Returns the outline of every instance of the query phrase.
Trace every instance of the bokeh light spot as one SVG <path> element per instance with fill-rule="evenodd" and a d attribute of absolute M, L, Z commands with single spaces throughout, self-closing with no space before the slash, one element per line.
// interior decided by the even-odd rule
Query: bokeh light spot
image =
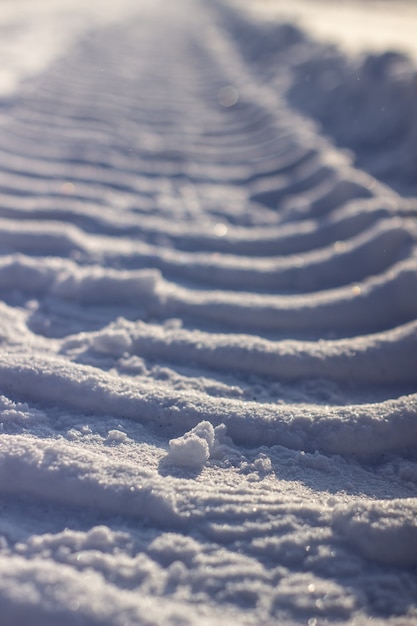
<path fill-rule="evenodd" d="M 239 98 L 239 93 L 235 87 L 231 85 L 227 85 L 219 89 L 217 96 L 218 101 L 221 106 L 228 108 L 234 106 L 238 102 Z"/>
<path fill-rule="evenodd" d="M 61 189 L 62 193 L 69 195 L 70 195 L 74 194 L 75 190 L 75 185 L 71 182 L 65 182 L 64 184 L 63 182 Z"/>

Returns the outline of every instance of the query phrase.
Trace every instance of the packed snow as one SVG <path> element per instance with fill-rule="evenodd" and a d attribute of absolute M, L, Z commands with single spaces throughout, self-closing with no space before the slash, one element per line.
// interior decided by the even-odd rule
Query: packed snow
<path fill-rule="evenodd" d="M 374 49 L 371 34 L 352 50 L 340 33 L 353 35 L 350 20 L 326 42 L 326 31 L 297 25 L 299 13 L 307 23 L 314 3 L 297 0 L 291 9 L 271 1 L 205 0 L 125 0 L 115 3 L 75 0 L 0 1 L 0 508 L 0 623 L 5 626 L 304 625 L 408 626 L 417 622 L 417 93 L 417 73 L 407 45 Z M 318 2 L 318 15 L 332 20 L 334 7 Z M 409 4 L 402 18 L 408 29 L 413 10 Z M 367 13 L 378 19 L 378 3 L 369 3 Z"/>

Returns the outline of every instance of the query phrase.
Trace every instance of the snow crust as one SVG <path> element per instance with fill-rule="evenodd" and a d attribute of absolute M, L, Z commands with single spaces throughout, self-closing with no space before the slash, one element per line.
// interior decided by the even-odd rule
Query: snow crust
<path fill-rule="evenodd" d="M 21 0 L 0 5 L 0 92 L 0 622 L 6 626 L 247 625 L 344 625 L 408 626 L 417 620 L 417 244 L 415 64 L 402 53 L 387 50 L 354 57 L 305 33 L 295 23 L 283 23 L 225 1 L 182 0 L 172 3 L 125 0 L 119 3 Z"/>

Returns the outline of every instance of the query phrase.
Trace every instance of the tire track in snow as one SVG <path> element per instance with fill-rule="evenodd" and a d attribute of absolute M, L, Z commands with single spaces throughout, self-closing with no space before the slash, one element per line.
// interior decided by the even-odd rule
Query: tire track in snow
<path fill-rule="evenodd" d="M 170 45 L 187 70 L 171 79 L 166 71 L 168 46 L 149 62 L 139 61 L 119 75 L 120 59 L 150 45 L 148 35 L 135 44 L 136 27 L 124 30 L 124 42 L 106 52 L 106 74 L 95 70 L 104 50 L 100 33 L 87 46 L 59 63 L 13 111 L 14 119 L 0 140 L 1 160 L 0 175 L 7 185 L 7 198 L 25 190 L 25 222 L 21 222 L 23 202 L 9 208 L 1 224 L 3 255 L 0 271 L 3 293 L 13 288 L 30 297 L 64 298 L 80 305 L 135 306 L 155 318 L 180 317 L 195 327 L 199 322 L 229 332 L 234 328 L 254 334 L 277 333 L 289 339 L 305 336 L 311 341 L 332 332 L 340 336 L 385 331 L 413 320 L 417 312 L 415 250 L 417 228 L 413 208 L 375 181 L 352 168 L 345 157 L 334 153 L 310 122 L 295 115 L 267 86 L 256 82 L 221 30 L 211 26 L 206 42 L 174 34 Z M 356 355 L 353 378 L 362 378 L 358 352 L 372 355 L 376 349 L 391 365 L 381 374 L 380 383 L 399 367 L 404 345 L 393 331 L 394 352 L 383 340 L 377 345 L 368 337 L 345 339 L 344 350 Z M 333 359 L 328 370 L 320 368 L 321 355 L 317 364 L 291 373 L 276 365 L 273 377 L 346 379 L 346 370 Z M 94 210 L 90 219 L 86 198 L 109 205 L 108 189 L 125 205 L 118 219 L 110 209 L 99 222 Z M 152 204 L 142 209 L 144 226 L 132 203 L 139 201 L 138 192 L 156 204 L 169 200 L 164 220 L 152 216 Z M 68 207 L 57 222 L 54 200 L 39 212 L 31 202 L 31 197 L 47 199 L 50 193 Z M 218 358 L 208 334 L 205 348 L 199 348 L 201 363 Z M 202 201 L 206 179 L 219 197 L 214 215 L 211 201 Z M 235 186 L 240 192 L 240 203 L 227 212 L 227 188 Z M 261 224 L 248 226 L 242 220 L 242 208 L 255 214 L 260 209 Z M 245 371 L 261 376 L 275 367 L 245 366 Z M 222 103 L 220 93 L 231 77 L 234 86 L 224 88 L 233 101 Z M 147 346 L 145 358 L 158 359 L 161 353 Z M 177 342 L 178 360 L 186 360 L 181 342 Z M 220 54 L 227 54 L 228 64 L 219 70 Z M 82 230 L 89 218 L 99 230 Z M 262 224 L 262 206 L 268 210 L 268 224 Z M 179 215 L 180 229 L 166 214 Z M 200 248 L 206 225 L 213 235 L 204 234 L 204 253 Z M 378 383 L 378 367 L 369 378 Z M 241 370 L 232 358 L 230 371 Z M 223 181 L 226 185 L 226 200 L 221 198 Z M 205 81 L 198 79 L 204 66 Z M 307 356 L 300 343 L 298 354 Z M 404 378 L 413 383 L 412 372 Z M 149 266 L 162 273 L 149 273 Z"/>
<path fill-rule="evenodd" d="M 25 506 L 42 518 L 40 534 L 17 541 L 6 509 L 0 530 L 8 549 L 0 558 L 0 572 L 11 566 L 11 576 L 0 578 L 0 599 L 11 619 L 23 620 L 25 610 L 10 590 L 32 576 L 34 592 L 49 602 L 34 602 L 41 624 L 55 624 L 69 609 L 56 591 L 48 591 L 49 559 L 53 559 L 88 623 L 136 623 L 144 611 L 136 590 L 148 594 L 156 623 L 178 623 L 178 602 L 195 603 L 196 595 L 212 616 L 219 604 L 235 623 L 247 611 L 255 623 L 304 619 L 350 620 L 379 613 L 372 575 L 383 585 L 387 573 L 379 566 L 414 567 L 417 555 L 406 547 L 416 536 L 409 514 L 415 507 L 417 423 L 417 246 L 417 205 L 353 166 L 351 157 L 333 147 L 315 124 L 295 112 L 288 102 L 288 75 L 300 80 L 291 58 L 291 31 L 279 31 L 280 69 L 269 56 L 261 73 L 253 69 L 255 39 L 235 37 L 243 23 L 221 5 L 183 2 L 173 8 L 141 7 L 138 19 L 94 34 L 25 88 L 0 127 L 0 366 L 0 493 L 5 501 L 20 505 L 17 528 L 24 529 Z M 100 610 L 90 607 L 74 579 L 88 572 L 97 577 L 94 596 L 102 603 Z M 402 571 L 403 588 L 396 595 L 397 613 L 407 614 L 415 586 L 411 573 Z M 53 508 L 65 519 L 48 532 L 39 507 Z M 129 549 L 108 527 L 87 528 L 104 520 L 127 531 Z M 76 531 L 68 528 L 67 517 L 75 510 L 83 513 Z M 109 594 L 118 612 L 102 601 Z M 158 612 L 159 599 L 173 596 Z"/>

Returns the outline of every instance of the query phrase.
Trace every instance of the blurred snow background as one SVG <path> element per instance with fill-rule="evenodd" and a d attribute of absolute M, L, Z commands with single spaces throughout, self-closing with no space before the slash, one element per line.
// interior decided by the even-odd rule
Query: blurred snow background
<path fill-rule="evenodd" d="M 115 2 L 103 0 L 38 0 L 0 0 L 0 96 L 6 96 L 12 93 L 21 80 L 39 73 L 55 58 L 63 53 L 75 38 L 90 29 L 122 19 L 137 9 L 138 3 L 133 0 L 119 0 Z M 139 4 L 143 4 L 147 0 L 139 0 Z"/>
<path fill-rule="evenodd" d="M 354 53 L 366 51 L 383 51 L 391 49 L 405 53 L 417 60 L 417 3 L 412 0 L 340 0 L 336 2 L 329 0 L 293 0 L 287 3 L 280 0 L 234 0 L 241 8 L 247 8 L 259 17 L 270 20 L 284 19 L 295 23 L 315 36 L 336 44 L 348 52 Z"/>
<path fill-rule="evenodd" d="M 57 56 L 61 54 L 80 33 L 107 23 L 112 23 L 136 12 L 147 0 L 88 0 L 0 0 L 0 96 L 10 94 L 22 79 L 40 72 Z M 315 36 L 336 44 L 349 52 L 374 51 L 393 49 L 403 52 L 417 59 L 417 4 L 412 0 L 408 1 L 354 0 L 333 2 L 329 0 L 293 0 L 289 2 L 278 0 L 231 0 L 237 5 L 250 11 L 262 19 L 271 20 L 288 20 L 298 25 Z"/>

